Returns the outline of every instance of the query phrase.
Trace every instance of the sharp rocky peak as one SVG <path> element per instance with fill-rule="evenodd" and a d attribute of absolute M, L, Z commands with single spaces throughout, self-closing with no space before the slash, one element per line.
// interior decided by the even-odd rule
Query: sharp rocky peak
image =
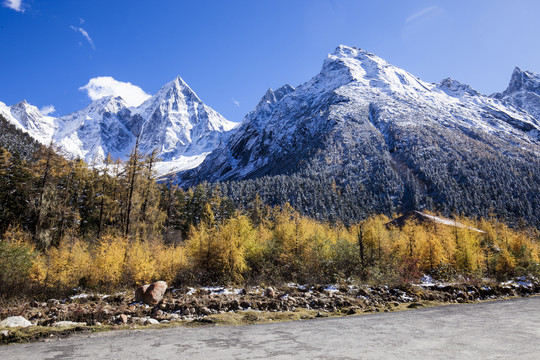
<path fill-rule="evenodd" d="M 401 68 L 392 65 L 385 60 L 376 55 L 359 48 L 340 45 L 336 49 L 332 54 L 329 54 L 323 65 L 320 77 L 328 79 L 325 83 L 332 82 L 334 86 L 340 86 L 353 83 L 392 92 L 423 91 L 430 91 L 433 86 L 422 81 Z"/>
<path fill-rule="evenodd" d="M 288 84 L 286 84 L 279 88 L 274 91 L 273 89 L 269 88 L 265 94 L 261 99 L 257 107 L 260 107 L 266 104 L 270 104 L 279 101 L 288 94 L 294 91 L 296 89 L 295 88 Z"/>
<path fill-rule="evenodd" d="M 16 104 L 11 107 L 13 108 L 18 108 L 20 109 L 25 108 L 31 106 L 26 100 L 23 100 L 21 101 Z"/>
<path fill-rule="evenodd" d="M 119 96 L 108 95 L 96 100 L 87 106 L 83 109 L 63 117 L 69 117 L 82 112 L 87 113 L 95 113 L 100 114 L 107 113 L 115 113 L 127 107 L 125 100 Z"/>
<path fill-rule="evenodd" d="M 200 98 L 196 94 L 189 86 L 180 76 L 176 76 L 173 80 L 163 86 L 158 92 L 157 96 L 164 97 L 178 97 L 181 93 L 184 97 L 193 99 L 196 101 L 201 102 Z"/>
<path fill-rule="evenodd" d="M 460 97 L 465 95 L 474 96 L 480 95 L 481 94 L 470 86 L 462 83 L 454 79 L 447 78 L 442 80 L 440 84 L 437 87 L 449 95 L 456 97 Z"/>
<path fill-rule="evenodd" d="M 525 71 L 516 66 L 513 72 L 511 78 L 508 88 L 503 93 L 508 94 L 520 91 L 531 91 L 540 94 L 540 75 L 536 73 L 529 71 Z"/>

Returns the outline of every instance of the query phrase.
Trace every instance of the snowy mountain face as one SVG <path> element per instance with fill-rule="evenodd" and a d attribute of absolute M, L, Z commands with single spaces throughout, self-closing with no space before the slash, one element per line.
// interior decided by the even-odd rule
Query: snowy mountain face
<path fill-rule="evenodd" d="M 523 109 L 533 116 L 536 120 L 540 121 L 540 75 L 528 71 L 524 71 L 517 67 L 516 67 L 513 72 L 508 88 L 502 93 L 494 94 L 493 97 Z"/>
<path fill-rule="evenodd" d="M 57 125 L 53 117 L 43 115 L 38 108 L 29 104 L 25 100 L 10 107 L 0 101 L 0 114 L 7 120 L 18 128 L 26 132 L 41 143 L 47 145 L 50 143 L 57 128 Z"/>
<path fill-rule="evenodd" d="M 46 145 L 52 140 L 68 156 L 82 159 L 91 164 L 101 164 L 109 153 L 114 158 L 127 159 L 132 151 L 138 135 L 140 151 L 148 154 L 155 150 L 161 161 L 157 167 L 159 175 L 184 170 L 197 166 L 204 160 L 205 156 L 228 138 L 230 131 L 237 126 L 203 103 L 179 76 L 161 88 L 158 93 L 136 108 L 130 108 L 121 97 L 107 96 L 95 101 L 80 111 L 58 118 L 42 115 L 37 108 L 24 102 L 9 107 L 0 102 L 0 113 L 9 121 Z"/>
<path fill-rule="evenodd" d="M 366 202 L 366 212 L 389 212 L 408 208 L 433 207 L 443 211 L 461 211 L 486 206 L 490 201 L 479 197 L 500 196 L 491 202 L 494 206 L 523 207 L 522 197 L 531 196 L 540 204 L 540 125 L 534 114 L 527 112 L 527 106 L 480 94 L 469 86 L 447 78 L 439 84 L 427 83 L 374 55 L 357 48 L 340 46 L 324 62 L 321 72 L 308 82 L 295 88 L 287 85 L 275 91 L 269 90 L 254 110 L 248 115 L 226 145 L 217 149 L 197 168 L 180 174 L 181 184 L 192 185 L 202 181 L 222 181 L 250 179 L 259 187 L 264 182 L 279 181 L 292 184 L 288 179 L 300 176 L 303 183 L 310 179 L 319 186 L 331 185 L 326 179 L 334 179 L 341 188 L 341 192 Z M 281 197 L 295 199 L 299 209 L 308 202 L 301 203 L 304 189 L 293 185 L 284 185 L 290 187 L 290 193 Z M 536 82 L 528 80 L 530 73 L 526 73 L 527 79 L 517 82 L 515 88 L 534 92 Z M 511 185 L 522 192 L 508 202 L 504 194 Z M 268 195 L 269 202 L 280 202 L 272 195 Z M 531 213 L 532 209 L 523 209 L 522 213 Z"/>
<path fill-rule="evenodd" d="M 171 82 L 165 85 L 159 92 L 133 111 L 132 119 L 136 122 L 139 118 L 146 119 L 141 125 L 141 137 L 140 142 L 142 150 L 147 152 L 157 149 L 161 157 L 165 160 L 171 160 L 183 156 L 193 156 L 211 152 L 224 140 L 224 135 L 234 128 L 236 124 L 226 120 L 223 116 L 204 104 L 181 78 L 179 76 Z M 131 125 L 132 130 L 136 128 L 132 123 Z"/>
<path fill-rule="evenodd" d="M 269 90 L 254 111 L 247 115 L 242 124 L 225 148 L 216 150 L 198 170 L 186 176 L 214 181 L 255 177 L 262 175 L 290 172 L 289 163 L 302 154 L 318 149 L 318 142 L 325 143 L 328 135 L 339 130 L 344 142 L 358 143 L 359 138 L 376 136 L 390 148 L 410 146 L 407 133 L 417 130 L 441 133 L 448 132 L 474 134 L 481 137 L 488 137 L 494 142 L 516 142 L 526 147 L 530 145 L 537 149 L 540 126 L 535 118 L 521 109 L 506 104 L 495 98 L 482 95 L 470 87 L 451 79 L 445 79 L 439 84 L 426 83 L 405 71 L 394 66 L 374 55 L 359 49 L 341 46 L 324 62 L 322 72 L 308 82 L 295 89 L 288 85 L 275 91 Z M 293 171 L 297 164 L 290 164 Z"/>

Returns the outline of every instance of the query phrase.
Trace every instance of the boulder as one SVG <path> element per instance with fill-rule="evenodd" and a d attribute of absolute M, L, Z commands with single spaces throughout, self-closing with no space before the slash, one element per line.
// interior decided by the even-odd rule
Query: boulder
<path fill-rule="evenodd" d="M 25 327 L 32 326 L 32 323 L 23 317 L 21 316 L 12 316 L 7 318 L 0 322 L 0 327 Z"/>
<path fill-rule="evenodd" d="M 157 281 L 157 282 L 150 284 L 146 290 L 143 294 L 143 300 L 145 304 L 152 305 L 156 305 L 162 300 L 167 288 L 166 282 L 162 281 Z"/>

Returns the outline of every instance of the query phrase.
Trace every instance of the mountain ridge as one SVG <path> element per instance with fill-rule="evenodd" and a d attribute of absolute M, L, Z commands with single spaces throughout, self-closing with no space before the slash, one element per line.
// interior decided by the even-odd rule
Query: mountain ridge
<path fill-rule="evenodd" d="M 268 91 L 254 111 L 248 114 L 228 143 L 212 152 L 199 167 L 179 173 L 179 184 L 188 187 L 204 181 L 220 182 L 232 198 L 251 197 L 262 193 L 264 202 L 275 204 L 290 200 L 296 208 L 303 209 L 322 218 L 357 218 L 363 214 L 428 208 L 448 214 L 463 211 L 475 215 L 488 216 L 490 207 L 505 216 L 540 220 L 534 213 L 540 203 L 540 127 L 537 119 L 510 100 L 481 94 L 467 85 L 448 78 L 437 84 L 427 83 L 367 51 L 340 45 L 324 62 L 320 73 L 287 93 L 277 101 L 268 101 Z M 341 195 L 334 197 L 321 192 L 334 186 L 333 180 Z M 518 192 L 509 186 L 522 191 L 510 200 L 503 194 Z M 253 189 L 242 195 L 234 186 Z"/>
<path fill-rule="evenodd" d="M 178 76 L 166 84 L 154 95 L 137 107 L 129 107 L 121 97 L 106 96 L 94 101 L 82 109 L 58 118 L 42 115 L 37 108 L 24 101 L 9 107 L 0 102 L 0 112 L 6 119 L 44 144 L 52 142 L 58 145 L 61 151 L 69 157 L 82 159 L 91 164 L 100 164 L 110 154 L 115 158 L 126 159 L 132 151 L 136 138 L 140 137 L 139 142 L 140 150 L 146 153 L 156 150 L 157 156 L 162 159 L 158 167 L 161 175 L 173 171 L 177 171 L 198 165 L 204 157 L 228 137 L 230 132 L 236 125 L 205 104 L 181 78 Z"/>

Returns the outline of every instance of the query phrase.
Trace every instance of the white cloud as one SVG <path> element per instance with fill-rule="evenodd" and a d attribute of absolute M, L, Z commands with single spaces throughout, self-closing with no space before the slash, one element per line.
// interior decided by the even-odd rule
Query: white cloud
<path fill-rule="evenodd" d="M 425 8 L 416 12 L 408 17 L 405 21 L 405 23 L 409 23 L 419 19 L 426 16 L 441 12 L 442 10 L 440 7 L 436 6 L 431 6 L 426 8 Z"/>
<path fill-rule="evenodd" d="M 129 106 L 138 106 L 151 96 L 145 92 L 139 87 L 128 82 L 123 82 L 115 80 L 113 77 L 105 76 L 100 77 L 96 77 L 89 80 L 88 84 L 79 88 L 79 90 L 86 91 L 91 100 L 96 100 L 106 96 L 119 96 L 123 98 Z"/>
<path fill-rule="evenodd" d="M 236 100 L 233 98 L 232 101 L 235 106 L 235 107 L 239 107 L 240 106 L 240 102 Z"/>
<path fill-rule="evenodd" d="M 85 19 L 84 19 L 81 17 L 79 17 L 79 20 L 81 25 L 85 23 Z"/>
<path fill-rule="evenodd" d="M 22 0 L 4 0 L 3 4 L 1 4 L 5 7 L 10 8 L 18 12 L 23 12 L 25 11 L 23 7 Z"/>
<path fill-rule="evenodd" d="M 96 50 L 95 49 L 94 43 L 92 39 L 89 35 L 87 31 L 81 27 L 70 26 L 71 29 L 82 34 L 84 38 L 88 41 L 92 48 L 92 49 Z"/>
<path fill-rule="evenodd" d="M 54 106 L 52 105 L 47 105 L 43 107 L 40 110 L 41 113 L 46 116 L 55 112 L 56 111 Z"/>

